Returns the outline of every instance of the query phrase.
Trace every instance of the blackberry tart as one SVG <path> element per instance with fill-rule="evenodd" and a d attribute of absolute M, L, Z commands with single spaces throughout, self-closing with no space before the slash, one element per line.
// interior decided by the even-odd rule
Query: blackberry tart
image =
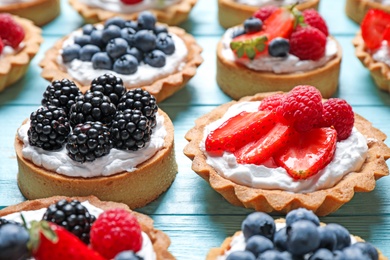
<path fill-rule="evenodd" d="M 173 126 L 168 116 L 158 108 L 155 98 L 147 91 L 140 89 L 125 90 L 121 79 L 109 74 L 104 74 L 94 80 L 90 90 L 82 94 L 69 79 L 54 81 L 47 87 L 42 100 L 42 106 L 32 113 L 19 129 L 15 142 L 15 147 L 19 166 L 18 185 L 23 195 L 28 199 L 35 199 L 58 195 L 71 196 L 85 196 L 94 195 L 101 199 L 125 203 L 132 208 L 142 207 L 154 200 L 170 186 L 177 174 L 177 165 L 175 160 L 173 138 Z"/>

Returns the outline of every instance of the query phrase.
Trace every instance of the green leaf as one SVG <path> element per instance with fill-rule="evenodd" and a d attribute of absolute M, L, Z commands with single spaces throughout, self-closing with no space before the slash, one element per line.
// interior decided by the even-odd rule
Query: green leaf
<path fill-rule="evenodd" d="M 244 55 L 245 51 L 245 50 L 244 46 L 240 46 L 240 48 L 238 48 L 236 53 L 238 57 L 239 58 L 240 58 Z"/>
<path fill-rule="evenodd" d="M 233 50 L 236 50 L 242 46 L 242 42 L 234 41 L 233 40 L 230 44 L 230 48 Z"/>
<path fill-rule="evenodd" d="M 245 52 L 248 58 L 252 60 L 253 60 L 256 55 L 256 53 L 255 49 L 251 46 L 246 46 L 245 48 Z"/>

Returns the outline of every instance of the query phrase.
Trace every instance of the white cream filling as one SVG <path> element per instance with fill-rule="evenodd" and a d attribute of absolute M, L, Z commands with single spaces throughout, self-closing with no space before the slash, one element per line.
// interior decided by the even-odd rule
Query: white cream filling
<path fill-rule="evenodd" d="M 390 66 L 390 47 L 387 42 L 388 41 L 383 41 L 381 47 L 373 52 L 372 55 L 372 56 L 375 61 L 382 62 Z"/>
<path fill-rule="evenodd" d="M 128 5 L 123 3 L 119 0 L 78 0 L 81 2 L 89 6 L 94 7 L 100 8 L 106 10 L 119 13 L 132 13 L 139 12 L 144 10 L 153 9 L 162 9 L 170 6 L 181 1 L 179 0 L 144 0 L 140 3 Z"/>
<path fill-rule="evenodd" d="M 21 3 L 31 2 L 35 0 L 1 0 L 0 3 L 0 7 L 3 6 L 7 6 L 16 4 Z"/>
<path fill-rule="evenodd" d="M 306 2 L 308 0 L 234 0 L 238 3 L 253 6 L 259 7 L 269 5 L 279 6 L 292 5 L 294 4 Z"/>
<path fill-rule="evenodd" d="M 205 147 L 205 141 L 209 133 L 217 128 L 228 119 L 244 111 L 253 112 L 258 110 L 260 102 L 240 102 L 230 107 L 222 118 L 206 126 L 203 135 L 203 139 L 200 144 L 200 148 L 206 156 L 206 162 L 216 170 L 218 174 L 236 183 L 250 187 L 262 189 L 275 189 L 287 191 L 295 193 L 307 193 L 332 187 L 340 181 L 346 174 L 359 170 L 366 159 L 368 148 L 366 138 L 355 128 L 353 128 L 351 136 L 345 140 L 336 143 L 336 150 L 332 161 L 315 175 L 304 180 L 295 180 L 289 175 L 285 169 L 281 167 L 275 168 L 268 168 L 262 165 L 248 164 L 238 164 L 233 153 L 224 152 L 222 156 L 214 156 L 206 152 Z"/>
<path fill-rule="evenodd" d="M 384 5 L 390 5 L 390 0 L 371 0 L 372 2 L 376 2 L 381 4 Z"/>
<path fill-rule="evenodd" d="M 46 207 L 41 209 L 28 211 L 17 212 L 1 217 L 7 220 L 17 221 L 15 222 L 23 223 L 21 216 L 22 214 L 25 219 L 28 224 L 32 221 L 38 221 L 42 220 L 42 218 L 47 209 Z M 135 253 L 139 256 L 143 257 L 144 260 L 156 260 L 156 255 L 154 251 L 153 245 L 150 239 L 146 233 L 142 232 L 142 236 L 143 240 L 141 250 Z M 91 204 L 87 201 L 80 203 L 87 208 L 90 214 L 97 218 L 103 211 L 102 209 L 98 208 Z"/>
<path fill-rule="evenodd" d="M 87 178 L 113 175 L 122 172 L 131 172 L 136 170 L 138 165 L 149 159 L 164 146 L 164 143 L 167 132 L 164 126 L 164 117 L 158 114 L 156 115 L 157 123 L 151 136 L 151 141 L 143 148 L 137 151 L 126 151 L 113 148 L 110 153 L 91 162 L 80 163 L 73 160 L 67 155 L 67 151 L 64 145 L 59 151 L 47 151 L 29 144 L 29 140 L 27 132 L 30 126 L 30 121 L 27 122 L 18 129 L 18 137 L 23 143 L 22 155 L 26 159 L 32 161 L 35 165 L 54 172 L 71 177 L 82 177 Z"/>

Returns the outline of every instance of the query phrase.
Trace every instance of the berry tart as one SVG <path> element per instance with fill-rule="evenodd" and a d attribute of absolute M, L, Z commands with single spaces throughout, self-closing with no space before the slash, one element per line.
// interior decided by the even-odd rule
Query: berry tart
<path fill-rule="evenodd" d="M 346 11 L 347 16 L 357 23 L 361 23 L 368 10 L 373 9 L 379 9 L 388 13 L 390 13 L 390 2 L 387 0 L 346 0 L 345 13 Z"/>
<path fill-rule="evenodd" d="M 18 130 L 15 142 L 15 146 L 19 168 L 17 179 L 20 190 L 27 199 L 35 199 L 58 195 L 69 196 L 83 196 L 94 195 L 103 200 L 126 203 L 132 209 L 144 206 L 152 201 L 169 188 L 177 173 L 177 166 L 174 153 L 173 132 L 173 124 L 167 115 L 157 107 L 155 98 L 148 92 L 141 89 L 125 90 L 120 79 L 108 73 L 97 78 L 92 82 L 91 89 L 82 94 L 74 83 L 66 79 L 54 81 L 49 85 L 44 93 L 41 107 L 34 111 Z"/>
<path fill-rule="evenodd" d="M 83 197 L 64 197 L 56 196 L 43 199 L 27 201 L 6 208 L 0 211 L 0 259 L 14 260 L 23 259 L 49 260 L 56 259 L 92 259 L 96 260 L 111 259 L 117 260 L 122 259 L 142 259 L 146 260 L 165 259 L 175 259 L 167 250 L 170 244 L 170 239 L 165 233 L 153 227 L 153 220 L 147 216 L 129 209 L 127 205 L 120 203 L 102 201 L 93 196 Z"/>
<path fill-rule="evenodd" d="M 249 214 L 243 221 L 241 225 L 241 231 L 236 232 L 232 237 L 228 237 L 223 243 L 220 248 L 214 248 L 210 250 L 206 258 L 208 260 L 232 260 L 237 259 L 258 260 L 281 259 L 285 260 L 300 259 L 352 259 L 381 260 L 387 259 L 382 253 L 371 244 L 363 240 L 359 237 L 351 235 L 347 229 L 341 225 L 334 223 L 325 224 L 320 222 L 319 218 L 312 212 L 303 208 L 299 208 L 288 213 L 285 219 L 278 219 L 274 220 L 270 215 L 262 212 L 257 212 Z"/>
<path fill-rule="evenodd" d="M 30 62 L 39 50 L 40 45 L 43 40 L 41 33 L 41 29 L 35 26 L 31 21 L 4 13 L 0 13 L 0 91 L 3 91 L 7 87 L 19 80 L 26 72 Z"/>
<path fill-rule="evenodd" d="M 261 12 L 266 13 L 270 12 L 276 8 L 276 7 L 285 6 L 296 4 L 296 8 L 299 10 L 312 9 L 318 9 L 319 4 L 320 0 L 279 0 L 218 0 L 218 17 L 220 25 L 226 29 L 237 25 L 241 24 L 261 7 L 268 6 L 264 8 L 263 7 Z"/>
<path fill-rule="evenodd" d="M 64 78 L 72 78 L 84 93 L 88 88 L 93 78 L 105 73 L 112 73 L 122 78 L 127 89 L 141 87 L 155 96 L 158 102 L 170 96 L 175 92 L 184 87 L 189 80 L 195 75 L 197 67 L 204 61 L 200 55 L 202 50 L 193 37 L 180 28 L 156 24 L 156 20 L 152 13 L 145 11 L 139 15 L 137 21 L 130 21 L 117 17 L 110 19 L 103 24 L 87 24 L 81 29 L 58 41 L 53 48 L 49 49 L 40 64 L 43 69 L 42 76 L 49 81 Z"/>
<path fill-rule="evenodd" d="M 390 14 L 381 10 L 373 9 L 367 12 L 367 14 L 361 24 L 361 29 L 353 40 L 353 43 L 355 47 L 355 53 L 358 58 L 367 69 L 369 69 L 371 75 L 378 88 L 385 91 L 390 92 L 390 18 Z"/>
<path fill-rule="evenodd" d="M 374 189 L 376 180 L 389 174 L 386 161 L 390 156 L 390 148 L 383 143 L 387 136 L 372 126 L 370 122 L 353 112 L 351 106 L 344 100 L 335 98 L 322 102 L 320 92 L 314 87 L 301 85 L 286 93 L 267 93 L 259 94 L 225 104 L 196 120 L 195 125 L 184 137 L 190 142 L 185 148 L 183 153 L 193 160 L 192 169 L 203 178 L 219 193 L 233 205 L 253 208 L 257 211 L 286 213 L 296 208 L 303 207 L 313 211 L 318 215 L 326 215 L 333 212 L 352 199 L 355 191 L 366 192 Z"/>
<path fill-rule="evenodd" d="M 89 23 L 95 23 L 106 20 L 113 17 L 118 16 L 131 20 L 136 18 L 140 12 L 147 10 L 153 12 L 159 22 L 171 25 L 177 25 L 185 21 L 188 17 L 191 10 L 198 0 L 69 0 L 69 2 L 78 13 Z"/>
<path fill-rule="evenodd" d="M 302 84 L 311 84 L 320 90 L 324 98 L 330 98 L 337 90 L 342 54 L 341 47 L 335 39 L 329 35 L 326 23 L 315 9 L 310 9 L 300 12 L 294 8 L 279 7 L 268 13 L 262 12 L 262 8 L 251 17 L 246 20 L 243 25 L 228 29 L 218 44 L 217 51 L 217 83 L 226 94 L 235 99 L 261 92 L 283 91 L 287 92 L 297 85 Z"/>
<path fill-rule="evenodd" d="M 0 13 L 4 12 L 8 13 L 25 18 L 32 21 L 36 26 L 42 26 L 48 23 L 54 19 L 59 15 L 60 11 L 60 0 L 2 0 L 0 3 Z"/>

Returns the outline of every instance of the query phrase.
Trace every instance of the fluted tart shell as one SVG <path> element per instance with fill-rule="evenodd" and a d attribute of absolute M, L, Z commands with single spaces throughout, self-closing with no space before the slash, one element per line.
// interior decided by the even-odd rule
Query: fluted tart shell
<path fill-rule="evenodd" d="M 370 0 L 346 0 L 346 2 L 345 11 L 348 17 L 357 23 L 360 24 L 369 9 L 379 9 L 384 11 L 388 13 L 390 13 L 390 7 L 388 4 L 387 6 L 377 2 Z"/>

